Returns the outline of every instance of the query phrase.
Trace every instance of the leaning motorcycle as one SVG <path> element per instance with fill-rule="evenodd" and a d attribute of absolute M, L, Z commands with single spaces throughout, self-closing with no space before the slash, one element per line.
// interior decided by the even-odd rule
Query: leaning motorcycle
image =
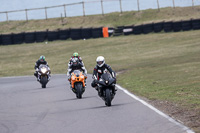
<path fill-rule="evenodd" d="M 42 64 L 39 66 L 38 75 L 38 81 L 41 83 L 42 87 L 42 88 L 46 88 L 46 85 L 50 79 L 50 68 L 46 65 Z"/>
<path fill-rule="evenodd" d="M 72 90 L 76 95 L 76 97 L 80 99 L 82 98 L 82 94 L 85 92 L 85 88 L 86 86 L 85 81 L 87 78 L 88 77 L 84 75 L 82 71 L 78 70 L 74 70 L 71 74 L 71 84 Z"/>
<path fill-rule="evenodd" d="M 97 86 L 98 94 L 105 102 L 106 107 L 107 106 L 111 106 L 111 102 L 113 99 L 115 95 L 115 89 L 116 79 L 112 78 L 109 73 L 104 73 L 106 74 L 102 74 L 101 79 L 100 77 L 99 81 L 95 81 L 97 82 Z"/>

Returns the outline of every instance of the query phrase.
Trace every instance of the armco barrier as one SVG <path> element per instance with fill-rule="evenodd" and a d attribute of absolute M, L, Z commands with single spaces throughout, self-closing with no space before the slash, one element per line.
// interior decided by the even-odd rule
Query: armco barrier
<path fill-rule="evenodd" d="M 200 19 L 192 19 L 191 21 L 192 25 L 192 29 L 195 30 L 196 30 L 200 29 Z"/>
<path fill-rule="evenodd" d="M 181 22 L 182 28 L 182 30 L 185 31 L 191 30 L 192 28 L 191 20 L 184 20 Z"/>
<path fill-rule="evenodd" d="M 12 35 L 14 34 L 3 34 L 2 37 L 2 45 L 8 45 L 13 44 L 13 40 Z"/>
<path fill-rule="evenodd" d="M 24 42 L 27 43 L 34 43 L 36 41 L 35 36 L 35 32 L 27 32 L 29 33 L 25 33 L 24 36 Z"/>
<path fill-rule="evenodd" d="M 149 23 L 147 24 L 143 24 L 142 29 L 143 29 L 143 33 L 146 34 L 153 32 L 153 23 Z"/>
<path fill-rule="evenodd" d="M 153 23 L 153 31 L 157 33 L 157 32 L 161 32 L 164 28 L 163 29 L 164 22 L 156 22 L 158 23 Z"/>
<path fill-rule="evenodd" d="M 82 29 L 81 30 L 81 35 L 82 39 L 87 39 L 92 38 L 92 28 L 84 28 Z"/>
<path fill-rule="evenodd" d="M 142 34 L 143 32 L 143 25 L 137 25 L 133 27 L 133 34 L 138 35 L 138 34 Z"/>
<path fill-rule="evenodd" d="M 163 28 L 165 32 L 171 32 L 173 29 L 173 22 L 171 21 L 167 21 L 169 22 L 164 22 Z"/>
<path fill-rule="evenodd" d="M 173 24 L 173 30 L 174 32 L 178 32 L 182 30 L 182 25 L 181 21 L 174 21 Z"/>
<path fill-rule="evenodd" d="M 81 34 L 81 29 L 70 29 L 70 38 L 73 40 L 77 40 L 82 39 Z"/>
<path fill-rule="evenodd" d="M 66 40 L 70 38 L 70 30 L 68 29 L 64 29 L 66 30 L 59 30 L 58 33 L 58 39 L 61 40 Z"/>
<path fill-rule="evenodd" d="M 53 41 L 58 40 L 58 31 L 48 31 L 47 34 L 47 40 L 49 41 Z"/>
<path fill-rule="evenodd" d="M 98 27 L 100 28 L 92 28 L 92 37 L 95 38 L 99 38 L 103 37 L 102 27 Z"/>
<path fill-rule="evenodd" d="M 20 33 L 16 34 L 13 34 L 13 44 L 20 44 L 24 43 L 24 33 Z"/>
<path fill-rule="evenodd" d="M 35 36 L 36 42 L 44 42 L 47 38 L 47 32 L 45 31 L 41 31 L 39 32 L 35 32 Z"/>
<path fill-rule="evenodd" d="M 132 25 L 130 26 L 124 26 L 124 27 L 123 31 L 124 35 L 129 35 L 133 34 L 133 27 L 135 26 Z"/>

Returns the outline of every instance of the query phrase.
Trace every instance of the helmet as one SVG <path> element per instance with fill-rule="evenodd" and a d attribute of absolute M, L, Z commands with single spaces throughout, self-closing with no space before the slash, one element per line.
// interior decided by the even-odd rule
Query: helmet
<path fill-rule="evenodd" d="M 72 65 L 74 66 L 78 66 L 78 58 L 73 58 L 72 61 Z"/>
<path fill-rule="evenodd" d="M 41 55 L 39 59 L 42 63 L 43 62 L 45 61 L 45 56 Z"/>
<path fill-rule="evenodd" d="M 98 56 L 96 60 L 98 66 L 101 67 L 105 64 L 105 60 L 103 56 Z"/>
<path fill-rule="evenodd" d="M 74 54 L 73 52 L 73 57 L 78 57 L 79 56 L 77 52 L 75 52 Z"/>

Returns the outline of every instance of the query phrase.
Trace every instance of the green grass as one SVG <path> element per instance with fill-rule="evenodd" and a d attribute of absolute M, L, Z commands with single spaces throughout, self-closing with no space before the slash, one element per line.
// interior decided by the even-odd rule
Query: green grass
<path fill-rule="evenodd" d="M 195 31 L 182 32 L 172 33 L 153 33 L 145 35 L 138 35 L 123 36 L 108 38 L 93 39 L 73 41 L 69 40 L 61 41 L 48 42 L 48 44 L 43 43 L 25 44 L 20 45 L 0 46 L 0 77 L 9 76 L 34 75 L 34 66 L 36 61 L 40 55 L 45 55 L 53 74 L 67 74 L 67 64 L 73 52 L 78 52 L 81 56 L 89 73 L 92 73 L 93 69 L 96 64 L 95 60 L 97 56 L 102 55 L 106 58 L 106 62 L 118 73 L 117 78 L 117 83 L 139 96 L 145 97 L 151 100 L 155 100 L 168 101 L 186 110 L 195 111 L 195 116 L 197 119 L 200 115 L 200 51 L 200 30 Z M 126 12 L 121 15 L 117 13 L 108 14 L 104 16 L 97 15 L 84 17 L 67 18 L 65 23 L 63 26 L 60 19 L 42 20 L 33 20 L 28 22 L 22 21 L 7 22 L 0 23 L 0 29 L 1 33 L 16 32 L 40 30 L 50 29 L 51 30 L 58 28 L 81 27 L 116 26 L 138 24 L 154 21 L 169 20 L 169 19 L 176 20 L 194 18 L 198 17 L 200 12 L 199 7 L 191 8 L 192 7 L 178 8 L 174 10 L 171 8 L 165 8 L 160 11 L 150 9 L 140 12 Z"/>
<path fill-rule="evenodd" d="M 177 7 L 174 9 L 169 7 L 167 8 L 163 8 L 159 11 L 156 9 L 151 9 L 140 11 L 141 12 L 135 11 L 123 12 L 122 14 L 118 13 L 118 12 L 106 14 L 104 16 L 100 15 L 92 15 L 84 17 L 71 17 L 65 18 L 64 17 L 63 22 L 61 18 L 56 18 L 45 20 L 29 20 L 28 22 L 24 21 L 17 21 L 1 22 L 0 25 L 0 32 L 1 34 L 14 32 L 12 33 L 35 31 L 53 30 L 70 28 L 91 27 L 98 27 L 103 26 L 114 27 L 118 26 L 129 25 L 145 23 L 161 21 L 174 20 L 178 20 L 195 18 L 199 18 L 200 10 L 200 6 L 197 6 L 193 8 L 191 7 Z"/>
<path fill-rule="evenodd" d="M 155 99 L 166 100 L 177 103 L 185 107 L 189 107 L 193 109 L 200 109 L 200 93 L 199 89 L 200 83 L 200 48 L 199 44 L 200 40 L 199 35 L 200 35 L 200 31 L 190 31 L 188 32 L 152 34 L 136 36 L 135 35 L 129 36 L 124 36 L 109 38 L 94 39 L 74 41 L 63 41 L 49 42 L 48 44 L 42 43 L 28 44 L 4 46 L 0 46 L 0 61 L 1 59 L 0 73 L 0 77 L 7 76 L 32 75 L 34 71 L 34 64 L 41 54 L 45 55 L 53 74 L 60 73 L 67 73 L 67 64 L 73 52 L 77 51 L 82 57 L 89 73 L 92 73 L 93 68 L 95 65 L 95 60 L 98 55 L 103 55 L 106 59 L 106 63 L 110 64 L 115 71 L 120 72 L 118 76 L 118 83 L 124 87 L 129 89 L 136 94 L 153 100 Z"/>

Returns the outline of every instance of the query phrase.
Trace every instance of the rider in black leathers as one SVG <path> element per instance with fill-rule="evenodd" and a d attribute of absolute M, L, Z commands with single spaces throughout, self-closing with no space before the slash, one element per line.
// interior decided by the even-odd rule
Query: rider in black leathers
<path fill-rule="evenodd" d="M 97 89 L 96 87 L 97 85 L 97 80 L 99 80 L 102 74 L 103 74 L 109 71 L 111 75 L 115 80 L 116 83 L 116 75 L 114 71 L 112 69 L 108 64 L 105 64 L 105 60 L 103 56 L 98 56 L 96 60 L 97 64 L 94 69 L 93 72 L 93 79 L 94 79 L 92 83 L 91 82 L 91 86 Z"/>
<path fill-rule="evenodd" d="M 87 76 L 87 71 L 83 64 L 80 62 L 78 58 L 72 58 L 71 64 L 68 66 L 68 70 L 67 74 L 68 80 L 70 83 L 71 86 L 71 73 L 75 70 L 79 70 L 83 71 L 84 76 L 88 77 Z M 85 81 L 85 86 L 86 84 L 86 79 Z"/>
<path fill-rule="evenodd" d="M 35 67 L 35 71 L 34 76 L 36 76 L 36 79 L 38 77 L 38 73 L 39 67 L 41 64 L 47 65 L 49 68 L 47 61 L 45 60 L 45 56 L 41 55 L 38 61 L 36 61 L 35 65 L 34 69 Z"/>

